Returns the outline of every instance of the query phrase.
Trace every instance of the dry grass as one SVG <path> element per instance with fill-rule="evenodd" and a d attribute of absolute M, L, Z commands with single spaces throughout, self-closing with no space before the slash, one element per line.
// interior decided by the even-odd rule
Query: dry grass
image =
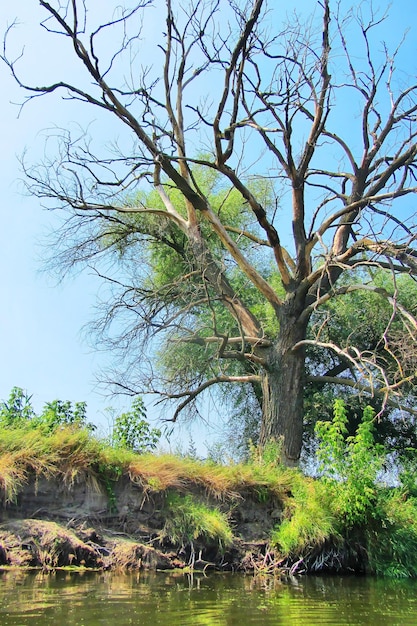
<path fill-rule="evenodd" d="M 18 462 L 16 458 L 16 453 L 12 452 L 5 452 L 0 457 L 0 488 L 4 495 L 4 500 L 6 503 L 11 502 L 15 499 L 19 491 L 27 479 L 27 471 L 25 465 Z"/>
<path fill-rule="evenodd" d="M 244 491 L 264 489 L 274 495 L 284 497 L 291 487 L 292 479 L 291 472 L 282 468 L 254 466 L 249 464 L 234 464 L 226 466 L 169 455 L 153 455 L 149 454 L 136 457 L 129 465 L 129 473 L 131 480 L 138 483 L 145 489 L 152 491 L 164 491 L 168 489 L 185 490 L 193 486 L 202 487 L 211 495 L 218 498 L 234 497 Z"/>
<path fill-rule="evenodd" d="M 203 489 L 212 496 L 220 499 L 234 497 L 249 491 L 254 491 L 263 496 L 274 495 L 283 499 L 291 488 L 293 477 L 291 471 L 275 465 L 266 463 L 232 464 L 227 466 L 168 454 L 149 454 L 139 455 L 127 450 L 112 448 L 97 439 L 86 430 L 68 427 L 59 429 L 50 435 L 35 429 L 4 429 L 0 433 L 0 487 L 6 501 L 12 501 L 30 476 L 58 477 L 68 484 L 82 478 L 106 480 L 108 476 L 113 480 L 125 474 L 147 492 L 158 492 L 173 489 L 184 491 L 195 488 Z"/>
<path fill-rule="evenodd" d="M 71 428 L 65 428 L 57 431 L 49 436 L 38 430 L 6 429 L 0 432 L 0 484 L 6 502 L 12 501 L 30 476 L 59 477 L 67 483 L 72 483 L 79 474 L 91 473 L 99 457 L 100 445 L 87 431 Z"/>

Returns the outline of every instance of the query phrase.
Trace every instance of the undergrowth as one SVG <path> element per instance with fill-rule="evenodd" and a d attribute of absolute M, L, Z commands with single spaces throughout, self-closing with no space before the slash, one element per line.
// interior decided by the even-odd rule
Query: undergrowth
<path fill-rule="evenodd" d="M 319 445 L 317 454 L 319 477 L 315 480 L 300 476 L 293 482 L 292 497 L 288 502 L 283 522 L 273 531 L 272 542 L 290 562 L 302 562 L 305 569 L 316 571 L 322 569 L 359 572 L 398 577 L 417 577 L 417 501 L 410 490 L 401 485 L 395 488 L 386 486 L 381 479 L 381 472 L 386 463 L 386 454 L 383 447 L 374 442 L 374 413 L 371 407 L 366 407 L 355 434 L 347 437 L 347 417 L 343 401 L 337 400 L 334 407 L 334 416 L 332 422 L 318 422 L 316 429 Z"/>
<path fill-rule="evenodd" d="M 168 492 L 164 511 L 165 523 L 160 539 L 166 539 L 175 545 L 181 545 L 185 548 L 190 546 L 193 554 L 196 542 L 203 541 L 205 547 L 214 546 L 221 550 L 232 543 L 233 535 L 228 520 L 227 515 L 218 509 L 208 505 L 190 494 L 183 495 L 175 492 Z"/>

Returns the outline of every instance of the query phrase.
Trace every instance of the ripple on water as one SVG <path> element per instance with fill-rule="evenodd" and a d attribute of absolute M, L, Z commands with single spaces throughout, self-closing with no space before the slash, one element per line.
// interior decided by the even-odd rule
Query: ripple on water
<path fill-rule="evenodd" d="M 149 575 L 137 574 L 58 572 L 54 574 L 1 572 L 0 577 L 0 626 L 45 626 L 61 624 L 65 626 L 98 626 L 102 624 L 120 626 L 135 624 L 155 626 L 243 626 L 255 624 L 264 626 L 284 624 L 294 626 L 316 626 L 320 624 L 332 626 L 394 625 L 409 626 L 417 624 L 417 581 L 390 581 L 365 578 L 313 577 L 295 579 L 286 583 L 269 578 L 255 579 L 250 576 L 213 574 L 207 577 L 201 575 L 165 574 Z"/>

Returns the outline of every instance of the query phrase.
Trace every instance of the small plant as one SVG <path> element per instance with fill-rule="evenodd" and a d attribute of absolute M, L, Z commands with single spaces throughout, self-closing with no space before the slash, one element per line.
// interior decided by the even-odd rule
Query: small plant
<path fill-rule="evenodd" d="M 53 433 L 58 427 L 73 426 L 81 428 L 86 428 L 91 431 L 95 431 L 95 426 L 87 422 L 87 406 L 86 402 L 78 402 L 73 406 L 70 401 L 55 400 L 45 404 L 41 413 L 37 415 L 34 410 L 31 403 L 31 397 L 24 390 L 19 387 L 13 387 L 8 400 L 0 403 L 0 426 L 7 428 L 41 429 L 47 434 Z"/>
<path fill-rule="evenodd" d="M 46 432 L 51 433 L 61 427 L 68 426 L 73 426 L 79 428 L 86 428 L 91 431 L 95 431 L 95 426 L 87 422 L 87 406 L 86 402 L 76 402 L 73 408 L 72 402 L 68 401 L 54 400 L 54 401 L 46 403 L 40 416 L 34 416 L 31 422 L 31 427 L 39 428 Z"/>
<path fill-rule="evenodd" d="M 98 464 L 98 474 L 104 486 L 107 495 L 109 512 L 113 513 L 117 512 L 117 499 L 114 487 L 117 482 L 121 477 L 123 473 L 123 469 L 120 465 L 107 463 L 101 460 Z"/>
<path fill-rule="evenodd" d="M 136 397 L 133 402 L 131 410 L 121 414 L 115 418 L 111 439 L 113 446 L 118 447 L 125 448 L 141 454 L 155 449 L 161 436 L 161 431 L 155 428 L 151 428 L 146 418 L 147 417 L 145 405 L 141 397 Z"/>
<path fill-rule="evenodd" d="M 249 463 L 254 466 L 275 468 L 281 466 L 282 440 L 269 439 L 264 446 L 256 445 L 250 439 L 248 443 Z"/>
<path fill-rule="evenodd" d="M 10 393 L 8 400 L 0 402 L 0 425 L 3 427 L 17 428 L 28 423 L 35 415 L 31 402 L 31 398 L 21 387 L 13 387 Z"/>
<path fill-rule="evenodd" d="M 221 549 L 230 544 L 233 537 L 226 515 L 217 509 L 209 507 L 191 495 L 182 495 L 172 492 L 168 492 L 166 500 L 166 519 L 161 538 L 167 538 L 171 543 L 185 547 L 191 547 L 193 552 L 195 541 L 204 540 L 205 545 L 211 544 L 216 545 Z"/>

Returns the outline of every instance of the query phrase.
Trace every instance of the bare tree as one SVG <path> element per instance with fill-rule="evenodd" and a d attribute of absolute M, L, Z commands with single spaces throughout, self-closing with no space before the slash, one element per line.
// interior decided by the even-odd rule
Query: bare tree
<path fill-rule="evenodd" d="M 318 378 L 323 382 L 353 386 L 360 391 L 380 395 L 384 402 L 398 402 L 402 387 L 414 378 L 402 370 L 396 343 L 390 344 L 390 328 L 399 320 L 410 345 L 416 341 L 416 321 L 397 299 L 396 274 L 417 274 L 415 217 L 406 198 L 416 192 L 417 81 L 396 77 L 399 48 L 392 52 L 374 43 L 382 19 L 369 8 L 368 17 L 351 12 L 343 18 L 328 0 L 317 3 L 315 14 L 304 22 L 297 16 L 280 28 L 278 12 L 261 0 L 231 3 L 195 0 L 182 7 L 173 0 L 135 2 L 117 9 L 111 20 L 91 25 L 87 0 L 39 1 L 45 15 L 43 35 L 63 38 L 88 78 L 75 83 L 61 79 L 45 86 L 27 83 L 5 46 L 2 57 L 29 99 L 62 91 L 63 98 L 86 103 L 115 118 L 133 139 L 103 153 L 94 151 L 94 141 L 62 131 L 59 155 L 42 167 L 25 169 L 30 192 L 69 212 L 55 255 L 59 266 L 120 256 L 134 280 L 97 266 L 118 290 L 114 300 L 106 303 L 99 329 L 108 330 L 120 313 L 114 345 L 131 356 L 129 373 L 118 384 L 135 393 L 137 370 L 148 371 L 150 388 L 155 391 L 154 370 L 146 370 L 138 340 L 170 334 L 173 357 L 181 342 L 205 357 L 208 365 L 200 376 L 184 380 L 176 393 L 167 388 L 158 391 L 179 401 L 173 419 L 201 393 L 219 383 L 248 383 L 256 386 L 262 407 L 261 442 L 281 437 L 284 463 L 297 464 L 302 444 L 304 391 L 307 383 L 306 360 L 310 348 L 332 353 L 335 366 Z M 379 342 L 370 346 L 340 345 L 324 340 L 327 316 L 317 323 L 320 312 L 332 300 L 358 290 L 369 292 L 392 310 Z M 146 38 L 147 15 L 155 9 L 166 18 L 157 41 Z M 172 279 L 159 280 L 163 249 L 177 261 Z M 371 276 L 377 268 L 392 273 L 392 290 L 376 285 Z M 239 207 L 234 213 L 227 206 L 237 198 Z M 396 363 L 395 373 L 385 364 Z M 108 53 L 119 33 L 118 44 Z"/>

